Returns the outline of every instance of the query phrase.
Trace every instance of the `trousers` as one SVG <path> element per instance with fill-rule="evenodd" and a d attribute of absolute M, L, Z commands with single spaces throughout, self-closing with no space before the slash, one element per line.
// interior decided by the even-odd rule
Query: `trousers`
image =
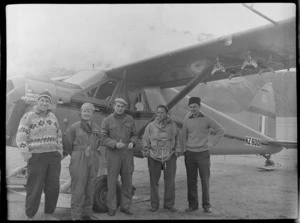
<path fill-rule="evenodd" d="M 205 208 L 210 208 L 211 206 L 210 201 L 209 190 L 210 168 L 211 163 L 210 162 L 210 154 L 209 150 L 201 152 L 196 152 L 186 151 L 185 154 L 185 162 L 187 177 L 188 199 L 189 207 L 194 208 L 198 208 L 199 203 L 198 200 L 198 189 L 197 185 L 198 179 L 198 170 L 200 175 L 202 190 L 202 207 Z"/>
<path fill-rule="evenodd" d="M 80 220 L 82 216 L 91 216 L 92 214 L 95 190 L 94 183 L 97 176 L 98 170 L 98 157 L 97 152 L 91 151 L 87 158 L 83 150 L 79 151 L 73 151 L 71 156 L 71 160 L 69 168 L 71 179 L 71 216 L 72 220 Z"/>
<path fill-rule="evenodd" d="M 107 170 L 107 185 L 108 189 L 107 193 L 106 202 L 107 207 L 110 209 L 117 210 L 117 203 L 116 190 L 118 177 L 120 174 L 122 183 L 121 194 L 121 209 L 129 209 L 131 205 L 132 199 L 132 178 L 134 167 L 133 154 L 133 150 L 125 148 L 126 149 L 116 149 L 106 148 Z"/>
<path fill-rule="evenodd" d="M 160 200 L 159 195 L 159 181 L 161 174 L 162 168 L 164 172 L 164 207 L 168 208 L 173 207 L 174 207 L 175 199 L 175 183 L 176 167 L 177 169 L 176 162 L 177 158 L 175 154 L 171 157 L 172 158 L 164 163 L 166 164 L 162 164 L 162 162 L 157 161 L 150 157 L 148 157 L 148 164 L 150 179 L 150 193 L 151 207 L 158 208 L 159 208 L 159 204 Z"/>
<path fill-rule="evenodd" d="M 44 211 L 46 214 L 50 214 L 54 213 L 56 207 L 59 194 L 59 189 L 60 185 L 59 181 L 61 168 L 61 156 L 59 152 L 49 152 L 45 153 L 33 153 L 31 158 L 29 160 L 27 168 L 28 172 L 28 178 L 26 188 L 26 198 L 25 211 L 26 215 L 30 218 L 34 217 L 38 210 L 40 203 L 43 189 L 45 194 L 45 204 Z"/>

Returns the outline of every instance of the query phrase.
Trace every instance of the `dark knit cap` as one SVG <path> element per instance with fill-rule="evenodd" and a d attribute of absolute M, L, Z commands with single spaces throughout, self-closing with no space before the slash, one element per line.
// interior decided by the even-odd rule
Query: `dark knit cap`
<path fill-rule="evenodd" d="M 191 97 L 189 100 L 188 105 L 196 103 L 196 104 L 200 105 L 201 99 L 198 97 Z"/>
<path fill-rule="evenodd" d="M 52 97 L 49 91 L 48 90 L 44 90 L 46 91 L 41 92 L 38 97 L 38 101 L 41 97 L 46 97 L 50 100 L 50 104 L 52 101 Z"/>
<path fill-rule="evenodd" d="M 167 113 L 169 112 L 169 110 L 167 106 L 161 104 L 157 106 L 157 110 L 159 108 L 164 108 Z"/>

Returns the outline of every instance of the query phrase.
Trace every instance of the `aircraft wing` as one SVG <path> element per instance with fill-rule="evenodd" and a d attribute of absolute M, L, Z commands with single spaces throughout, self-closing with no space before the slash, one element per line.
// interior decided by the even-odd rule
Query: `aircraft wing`
<path fill-rule="evenodd" d="M 278 22 L 278 25 L 270 24 L 260 27 L 226 36 L 181 49 L 166 53 L 153 57 L 117 67 L 109 69 L 105 71 L 108 76 L 121 80 L 125 75 L 126 81 L 147 86 L 173 87 L 185 85 L 191 81 L 194 77 L 200 73 L 202 64 L 206 62 L 211 65 L 211 70 L 203 82 L 206 82 L 230 78 L 235 75 L 248 75 L 255 74 L 270 70 L 274 71 L 296 67 L 296 30 L 295 17 Z"/>
<path fill-rule="evenodd" d="M 297 142 L 295 141 L 269 141 L 267 142 L 271 145 L 281 146 L 284 147 L 288 149 L 297 149 Z"/>

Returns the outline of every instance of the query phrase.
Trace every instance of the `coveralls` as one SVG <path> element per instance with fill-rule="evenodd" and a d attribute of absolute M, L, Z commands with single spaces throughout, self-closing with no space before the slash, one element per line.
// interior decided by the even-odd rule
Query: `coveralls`
<path fill-rule="evenodd" d="M 91 216 L 92 212 L 94 197 L 94 182 L 97 176 L 99 166 L 97 149 L 100 143 L 100 127 L 96 124 L 91 121 L 90 124 L 83 120 L 82 120 L 75 123 L 67 129 L 63 142 L 64 155 L 71 154 L 71 159 L 69 169 L 71 177 L 71 219 L 76 220 L 81 219 L 82 216 Z M 86 150 L 90 146 L 90 151 Z"/>
<path fill-rule="evenodd" d="M 179 154 L 183 152 L 180 143 L 179 131 L 176 125 L 171 118 L 167 117 L 162 123 L 159 123 L 157 119 L 153 122 L 149 123 L 145 130 L 143 137 L 143 155 L 148 157 L 148 164 L 150 179 L 150 189 L 151 207 L 156 209 L 159 208 L 159 198 L 158 185 L 161 174 L 161 170 L 164 169 L 164 179 L 165 183 L 164 194 L 164 208 L 169 208 L 174 207 L 175 199 L 175 187 L 176 163 L 177 157 L 175 153 Z"/>
<path fill-rule="evenodd" d="M 133 118 L 129 115 L 125 113 L 121 115 L 114 113 L 104 119 L 102 123 L 101 130 L 101 144 L 107 147 L 106 152 L 107 168 L 107 180 L 108 190 L 106 200 L 106 204 L 109 209 L 116 210 L 117 208 L 117 201 L 116 194 L 117 180 L 120 173 L 121 177 L 122 186 L 121 191 L 121 209 L 129 209 L 132 199 L 132 178 L 134 166 L 133 157 L 133 150 L 128 148 L 116 149 L 116 143 L 119 142 L 125 143 L 127 145 L 131 142 L 136 143 L 137 139 L 137 134 Z"/>

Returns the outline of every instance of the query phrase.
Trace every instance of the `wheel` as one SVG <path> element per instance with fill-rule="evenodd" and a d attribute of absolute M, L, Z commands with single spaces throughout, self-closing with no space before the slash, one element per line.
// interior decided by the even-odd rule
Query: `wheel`
<path fill-rule="evenodd" d="M 93 211 L 99 213 L 103 213 L 108 212 L 108 209 L 106 205 L 107 186 L 107 175 L 102 175 L 104 176 L 99 176 L 95 181 L 95 191 L 94 200 Z M 118 180 L 117 185 L 116 191 L 117 201 L 117 207 L 120 206 L 121 198 L 121 184 Z"/>

